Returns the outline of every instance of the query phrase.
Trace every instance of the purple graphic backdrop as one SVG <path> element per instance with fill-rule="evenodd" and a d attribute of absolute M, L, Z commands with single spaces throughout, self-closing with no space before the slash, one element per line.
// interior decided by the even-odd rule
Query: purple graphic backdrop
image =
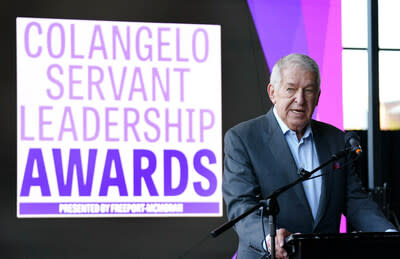
<path fill-rule="evenodd" d="M 334 125 L 339 128 L 343 128 L 342 95 L 341 32 L 341 9 L 340 0 L 270 0 L 266 1 L 258 0 L 248 0 L 248 4 L 257 30 L 266 60 L 270 70 L 280 57 L 292 53 L 302 53 L 310 56 L 318 62 L 321 72 L 321 89 L 322 91 L 319 104 L 314 115 L 314 118 Z"/>
<path fill-rule="evenodd" d="M 321 95 L 320 100 L 313 117 L 318 120 L 331 124 L 343 130 L 342 87 L 342 61 L 341 52 L 342 48 L 341 39 L 341 0 L 248 0 L 248 5 L 254 21 L 265 57 L 268 66 L 271 71 L 274 64 L 283 56 L 293 53 L 299 53 L 306 54 L 313 58 L 320 65 L 321 81 Z M 345 232 L 346 226 L 342 217 L 341 232 Z"/>

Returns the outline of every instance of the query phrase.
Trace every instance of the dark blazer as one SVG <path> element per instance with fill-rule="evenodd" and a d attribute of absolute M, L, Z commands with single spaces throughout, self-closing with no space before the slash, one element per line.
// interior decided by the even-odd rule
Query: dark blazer
<path fill-rule="evenodd" d="M 225 151 L 223 186 L 223 193 L 229 219 L 233 219 L 258 203 L 259 197 L 265 197 L 278 188 L 292 182 L 298 178 L 296 164 L 280 127 L 271 109 L 267 114 L 242 123 L 229 130 L 225 136 Z M 280 211 L 277 217 L 277 228 L 284 228 L 293 233 L 337 233 L 339 230 L 341 214 L 345 214 L 354 229 L 371 232 L 384 231 L 394 227 L 390 222 L 386 220 L 376 204 L 369 199 L 366 193 L 361 190 L 361 184 L 356 175 L 352 172 L 353 167 L 351 163 L 347 163 L 347 158 L 339 161 L 340 168 L 333 171 L 333 166 L 329 165 L 322 170 L 323 177 L 321 194 L 318 212 L 314 221 L 302 184 L 298 184 L 281 195 L 278 199 Z M 238 259 L 254 258 L 266 258 L 266 253 L 261 245 L 264 237 L 259 213 L 255 212 L 235 224 L 235 229 L 239 237 Z M 332 155 L 344 149 L 344 132 L 330 125 L 312 120 L 311 127 L 320 164 L 330 159 Z M 267 219 L 264 217 L 265 227 L 268 234 Z"/>

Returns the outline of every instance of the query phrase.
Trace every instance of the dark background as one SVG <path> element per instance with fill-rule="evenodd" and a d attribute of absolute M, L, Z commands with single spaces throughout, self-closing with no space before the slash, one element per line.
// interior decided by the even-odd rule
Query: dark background
<path fill-rule="evenodd" d="M 1 0 L 0 5 L 1 18 L 0 25 L 0 53 L 1 75 L 0 79 L 1 113 L 0 119 L 1 135 L 0 226 L 0 258 L 25 259 L 82 258 L 178 258 L 183 255 L 187 258 L 231 258 L 237 248 L 237 238 L 232 229 L 217 238 L 209 238 L 209 232 L 226 221 L 226 217 L 218 218 L 121 218 L 63 219 L 16 219 L 16 212 L 16 33 L 16 17 L 34 17 L 149 22 L 163 22 L 205 24 L 220 24 L 222 37 L 222 92 L 223 132 L 237 123 L 266 112 L 270 106 L 265 87 L 269 74 L 253 23 L 245 0 L 200 0 L 196 1 L 160 0 L 100 0 L 96 1 L 80 0 L 45 0 L 21 1 Z"/>
<path fill-rule="evenodd" d="M 237 238 L 232 229 L 217 238 L 211 238 L 208 233 L 226 221 L 226 216 L 218 218 L 118 218 L 64 219 L 16 219 L 16 213 L 16 39 L 16 17 L 33 17 L 148 22 L 162 22 L 208 24 L 220 24 L 222 37 L 222 95 L 223 133 L 237 123 L 265 113 L 271 105 L 267 97 L 266 86 L 269 79 L 269 72 L 247 4 L 246 0 L 114 0 L 110 1 L 102 0 L 95 1 L 83 0 L 41 0 L 23 1 L 1 0 L 0 5 L 0 67 L 0 96 L 1 100 L 0 133 L 1 148 L 0 152 L 1 174 L 0 189 L 0 258 L 24 259 L 105 258 L 231 258 L 237 248 Z M 382 132 L 380 137 L 382 145 L 382 173 L 391 190 L 388 197 L 392 204 L 391 209 L 398 214 L 400 205 L 400 181 L 399 169 L 400 137 L 399 132 Z M 358 163 L 361 169 L 360 176 L 366 186 L 367 180 L 367 131 L 358 131 L 363 147 L 364 155 Z"/>

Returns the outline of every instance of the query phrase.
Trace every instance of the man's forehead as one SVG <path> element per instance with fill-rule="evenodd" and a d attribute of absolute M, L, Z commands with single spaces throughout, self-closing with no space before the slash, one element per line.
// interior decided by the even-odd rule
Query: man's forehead
<path fill-rule="evenodd" d="M 282 78 L 282 83 L 285 85 L 294 86 L 298 86 L 303 85 L 308 87 L 309 86 L 317 87 L 317 84 L 315 78 L 308 78 L 310 79 L 302 78 L 298 78 L 291 76 L 289 76 L 285 78 Z"/>
<path fill-rule="evenodd" d="M 286 85 L 292 87 L 299 87 L 300 85 L 298 83 L 294 82 L 287 81 L 283 83 L 285 84 L 283 85 Z M 314 81 L 310 81 L 310 82 L 304 85 L 304 87 L 310 87 L 317 88 L 317 86 L 315 82 Z"/>
<path fill-rule="evenodd" d="M 316 81 L 317 77 L 315 72 L 313 71 L 307 70 L 297 66 L 290 66 L 292 67 L 288 67 L 283 70 L 282 71 L 282 80 L 280 80 L 286 84 L 296 85 L 300 82 L 303 82 L 310 86 L 314 85 L 317 86 L 317 82 Z"/>

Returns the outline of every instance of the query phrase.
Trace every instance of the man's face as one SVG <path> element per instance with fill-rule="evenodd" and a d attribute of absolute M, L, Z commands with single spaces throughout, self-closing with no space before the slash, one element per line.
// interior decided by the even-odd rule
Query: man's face
<path fill-rule="evenodd" d="M 281 81 L 278 89 L 270 84 L 268 86 L 268 93 L 271 100 L 274 105 L 279 116 L 291 130 L 295 131 L 299 139 L 304 135 L 305 130 L 311 119 L 311 117 L 315 108 L 318 103 L 320 92 L 319 92 L 315 73 L 303 69 L 295 66 L 289 66 L 281 71 Z"/>

